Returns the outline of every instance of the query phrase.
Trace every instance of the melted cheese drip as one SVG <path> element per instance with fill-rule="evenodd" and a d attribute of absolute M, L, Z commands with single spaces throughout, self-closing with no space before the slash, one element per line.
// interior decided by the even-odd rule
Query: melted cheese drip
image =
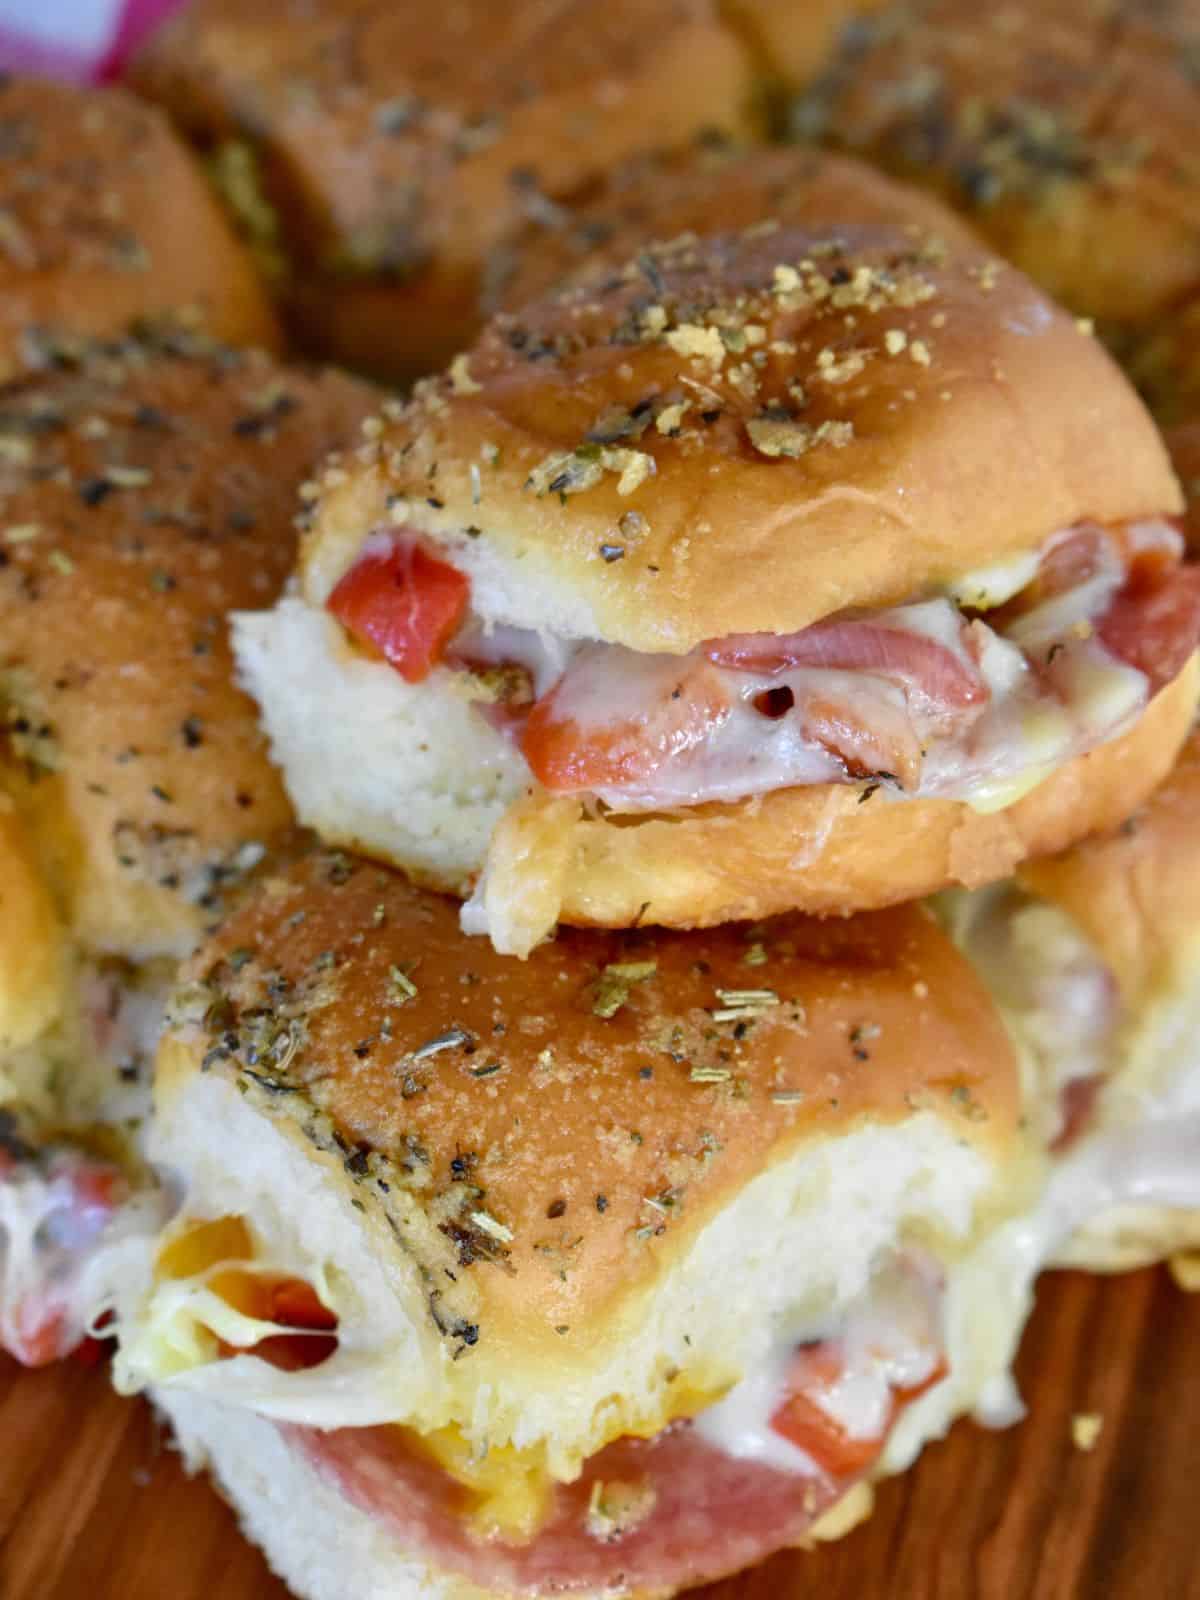
<path fill-rule="evenodd" d="M 816 1341 L 835 1341 L 840 1354 L 840 1371 L 823 1393 L 811 1397 L 853 1438 L 882 1440 L 889 1428 L 897 1392 L 918 1387 L 932 1376 L 941 1358 L 941 1342 L 930 1311 L 934 1288 L 908 1263 L 882 1270 L 863 1299 L 853 1304 L 836 1323 L 807 1324 L 781 1331 L 761 1365 L 715 1403 L 697 1416 L 693 1425 L 706 1440 L 728 1456 L 760 1462 L 796 1474 L 821 1477 L 824 1470 L 811 1456 L 774 1430 L 770 1422 L 788 1398 L 798 1347 Z"/>

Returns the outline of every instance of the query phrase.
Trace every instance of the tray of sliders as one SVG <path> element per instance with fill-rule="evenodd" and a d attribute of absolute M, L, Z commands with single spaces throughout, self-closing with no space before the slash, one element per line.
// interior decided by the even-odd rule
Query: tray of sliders
<path fill-rule="evenodd" d="M 668 1596 L 1125 1595 L 1198 1593 L 1189 1546 L 1200 1269 L 1200 562 L 1200 179 L 1185 155 L 1200 117 L 1200 13 L 1107 0 L 1056 8 L 761 0 L 455 0 L 436 14 L 408 0 L 192 0 L 42 27 L 31 11 L 0 28 L 0 244 L 0 1351 L 0 1589 L 6 1600 L 295 1595 L 301 1600 L 667 1600 Z"/>

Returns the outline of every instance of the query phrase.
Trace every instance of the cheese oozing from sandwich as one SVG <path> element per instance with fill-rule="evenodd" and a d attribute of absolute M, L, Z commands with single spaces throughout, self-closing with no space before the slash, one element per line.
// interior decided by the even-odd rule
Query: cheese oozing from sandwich
<path fill-rule="evenodd" d="M 1111 528 L 1084 524 L 1055 534 L 1039 550 L 964 577 L 948 592 L 882 611 L 840 614 L 791 635 L 748 634 L 710 641 L 684 656 L 646 654 L 612 643 L 565 639 L 489 623 L 471 610 L 469 581 L 456 567 L 405 533 L 374 535 L 327 600 L 328 609 L 369 657 L 385 659 L 408 683 L 421 683 L 433 672 L 457 674 L 480 716 L 514 744 L 532 777 L 550 794 L 581 797 L 617 812 L 648 812 L 739 800 L 795 786 L 860 783 L 910 797 L 964 800 L 983 811 L 1012 803 L 1063 763 L 1128 731 L 1156 692 L 1176 677 L 1200 641 L 1200 574 L 1181 565 L 1182 537 L 1169 521 L 1149 520 Z"/>

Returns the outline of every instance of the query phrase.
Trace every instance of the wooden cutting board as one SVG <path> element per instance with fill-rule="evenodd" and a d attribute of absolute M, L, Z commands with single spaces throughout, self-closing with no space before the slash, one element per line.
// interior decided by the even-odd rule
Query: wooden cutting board
<path fill-rule="evenodd" d="M 882 1486 L 873 1519 L 839 1543 L 811 1553 L 787 1553 L 754 1572 L 703 1591 L 703 1600 L 1072 1600 L 1200 1600 L 1200 1296 L 1184 1296 L 1161 1271 L 1103 1280 L 1065 1273 L 1045 1279 L 1019 1361 L 1019 1378 L 1031 1412 L 1024 1424 L 997 1435 L 962 1422 L 906 1476 Z M 0 1597 L 4 1600 L 287 1600 L 286 1592 L 237 1533 L 233 1517 L 202 1480 L 186 1480 L 144 1404 L 119 1401 L 108 1388 L 104 1371 L 73 1364 L 30 1374 L 7 1362 L 0 1370 Z M 1072 1444 L 1072 1415 L 1088 1411 L 1104 1419 L 1096 1447 L 1086 1455 Z"/>

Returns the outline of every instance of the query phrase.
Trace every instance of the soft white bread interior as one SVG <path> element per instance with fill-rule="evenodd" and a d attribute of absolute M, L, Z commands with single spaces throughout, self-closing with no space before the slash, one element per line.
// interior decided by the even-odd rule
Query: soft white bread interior
<path fill-rule="evenodd" d="M 210 1330 L 224 1316 L 202 1279 L 161 1275 L 152 1295 L 122 1312 L 119 1382 L 212 1398 L 324 1427 L 401 1421 L 423 1432 L 452 1425 L 473 1443 L 533 1450 L 560 1479 L 617 1434 L 657 1431 L 686 1393 L 714 1398 L 754 1365 L 796 1316 L 835 1313 L 864 1292 L 883 1257 L 912 1246 L 953 1268 L 983 1217 L 1020 1207 L 1033 1180 L 1015 1124 L 1017 1073 L 1008 1041 L 979 981 L 922 909 L 825 924 L 798 918 L 704 935 L 564 933 L 521 965 L 460 934 L 455 907 L 367 864 L 321 854 L 268 881 L 197 958 L 160 1056 L 154 1153 L 185 1196 L 173 1239 L 207 1219 L 246 1218 L 263 1263 L 319 1286 L 339 1317 L 338 1352 L 310 1372 L 280 1372 L 249 1353 L 219 1360 Z M 972 1403 L 989 1374 L 980 1358 L 911 1407 L 912 1427 L 929 1432 Z"/>

